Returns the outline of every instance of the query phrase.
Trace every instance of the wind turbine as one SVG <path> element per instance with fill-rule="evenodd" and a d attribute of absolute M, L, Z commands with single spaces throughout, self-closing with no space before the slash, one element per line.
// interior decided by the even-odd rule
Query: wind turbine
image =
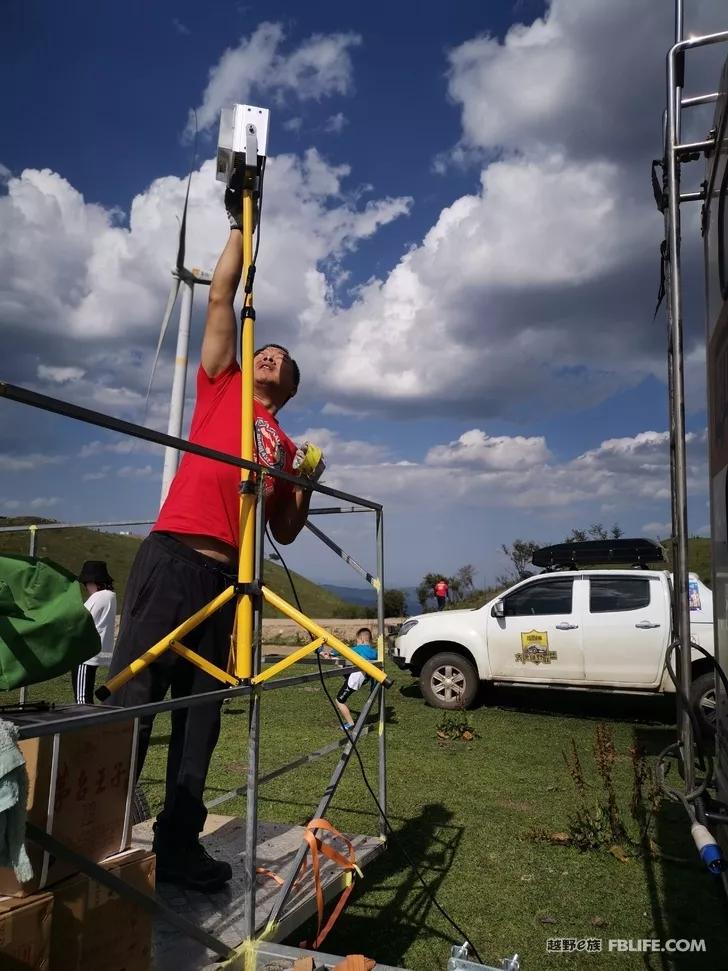
<path fill-rule="evenodd" d="M 181 437 L 182 431 L 187 370 L 190 327 L 195 284 L 209 286 L 212 278 L 211 274 L 195 268 L 188 270 L 185 266 L 187 211 L 192 173 L 191 169 L 188 178 L 185 199 L 181 218 L 176 262 L 172 272 L 172 281 L 163 317 L 145 400 L 145 418 L 155 373 L 162 346 L 180 289 L 182 290 L 176 352 L 167 433 L 176 437 Z M 179 462 L 179 451 L 168 446 L 165 451 L 160 503 L 164 502 Z"/>

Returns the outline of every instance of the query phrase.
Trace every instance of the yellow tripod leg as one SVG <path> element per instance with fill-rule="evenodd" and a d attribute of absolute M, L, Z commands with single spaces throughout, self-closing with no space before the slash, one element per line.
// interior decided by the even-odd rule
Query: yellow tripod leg
<path fill-rule="evenodd" d="M 318 638 L 293 652 L 288 656 L 265 670 L 252 679 L 252 684 L 258 684 L 267 680 L 296 663 L 303 658 L 317 650 L 324 644 L 324 638 Z"/>
<path fill-rule="evenodd" d="M 169 646 L 175 653 L 184 658 L 217 680 L 232 686 L 238 686 L 240 682 L 237 678 L 222 669 L 187 647 L 179 641 L 172 641 Z"/>
<path fill-rule="evenodd" d="M 100 700 L 104 700 L 134 677 L 138 673 L 152 663 L 171 647 L 171 642 L 178 640 L 197 627 L 221 607 L 235 596 L 235 586 L 230 586 L 224 591 L 150 648 L 138 658 L 134 660 L 125 668 L 99 688 L 96 695 Z"/>
<path fill-rule="evenodd" d="M 364 659 L 332 634 L 292 606 L 264 585 L 261 590 L 263 598 L 277 610 L 296 622 L 300 626 L 316 637 L 321 638 L 324 643 L 332 647 L 341 655 L 375 681 L 387 687 L 391 686 L 392 682 L 387 676 L 384 671 Z"/>

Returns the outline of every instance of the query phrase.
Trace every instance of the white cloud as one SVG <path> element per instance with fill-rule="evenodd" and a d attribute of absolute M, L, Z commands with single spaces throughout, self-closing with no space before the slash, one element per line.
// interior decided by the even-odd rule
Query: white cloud
<path fill-rule="evenodd" d="M 267 97 L 295 96 L 299 100 L 318 100 L 334 94 L 348 94 L 352 85 L 352 67 L 350 49 L 361 43 L 361 38 L 354 33 L 314 34 L 292 51 L 284 52 L 285 31 L 280 23 L 263 22 L 249 37 L 243 37 L 236 47 L 227 49 L 210 72 L 208 83 L 197 111 L 197 121 L 201 132 L 217 124 L 221 107 L 236 103 L 248 103 L 259 88 L 264 88 Z M 194 131 L 194 118 L 191 112 L 187 128 L 188 135 Z"/>
<path fill-rule="evenodd" d="M 65 180 L 50 171 L 27 170 L 9 182 L 7 196 L 0 196 L 0 221 L 6 230 L 0 241 L 0 313 L 6 336 L 5 372 L 14 382 L 56 386 L 62 380 L 73 381 L 73 399 L 99 410 L 139 418 L 170 277 L 186 181 L 171 176 L 158 179 L 132 200 L 128 227 L 117 225 L 112 213 L 88 202 Z M 307 340 L 310 323 L 326 318 L 333 298 L 327 271 L 335 275 L 342 258 L 381 227 L 409 211 L 411 200 L 400 198 L 358 200 L 344 190 L 349 167 L 331 165 L 314 149 L 300 157 L 292 155 L 270 157 L 266 173 L 265 232 L 256 284 L 256 306 L 276 339 L 295 348 L 300 340 Z M 212 269 L 228 233 L 219 184 L 214 180 L 214 161 L 204 162 L 193 178 L 188 217 L 187 265 Z M 155 383 L 151 412 L 156 424 L 164 424 L 171 373 L 173 338 L 169 335 Z M 304 373 L 303 390 L 311 394 L 318 368 Z M 276 268 L 286 266 L 286 286 L 281 286 Z M 196 293 L 197 313 L 201 313 L 206 292 Z M 55 225 L 52 240 L 47 233 L 48 224 Z"/>
<path fill-rule="evenodd" d="M 57 505 L 61 501 L 59 497 L 37 497 L 30 500 L 27 504 L 31 510 L 50 508 Z"/>
<path fill-rule="evenodd" d="M 67 457 L 60 455 L 51 455 L 44 453 L 30 453 L 23 455 L 18 455 L 0 454 L 0 472 L 24 472 L 34 470 L 48 464 L 57 464 L 65 461 Z"/>
<path fill-rule="evenodd" d="M 284 122 L 282 126 L 284 130 L 288 131 L 297 132 L 301 130 L 303 123 L 303 118 L 299 116 L 297 117 L 293 117 Z"/>
<path fill-rule="evenodd" d="M 672 526 L 671 522 L 648 522 L 641 526 L 641 531 L 651 537 L 662 539 L 669 538 L 672 533 Z"/>
<path fill-rule="evenodd" d="M 325 131 L 335 133 L 341 133 L 348 122 L 346 118 L 342 112 L 338 112 L 327 119 L 324 128 Z"/>
<path fill-rule="evenodd" d="M 174 28 L 176 32 L 184 36 L 188 36 L 191 32 L 189 28 L 181 21 L 175 17 L 172 21 Z"/>
<path fill-rule="evenodd" d="M 481 429 L 471 429 L 454 442 L 432 447 L 421 462 L 403 461 L 391 456 L 372 461 L 355 447 L 358 443 L 345 443 L 337 438 L 338 449 L 327 468 L 327 484 L 400 507 L 421 508 L 434 495 L 446 495 L 460 506 L 529 510 L 565 509 L 574 506 L 593 507 L 595 503 L 618 519 L 629 513 L 632 505 L 663 505 L 669 498 L 669 433 L 646 431 L 634 436 L 608 440 L 568 461 L 556 460 L 543 438 L 491 436 Z M 688 489 L 691 494 L 703 493 L 708 474 L 703 435 L 688 435 Z M 318 441 L 325 441 L 325 430 L 317 429 Z"/>
<path fill-rule="evenodd" d="M 148 479 L 159 475 L 159 469 L 154 470 L 150 464 L 143 467 L 138 467 L 129 465 L 125 465 L 117 470 L 117 474 L 120 478 L 141 479 Z"/>
<path fill-rule="evenodd" d="M 79 458 L 86 458 L 105 453 L 110 453 L 118 455 L 152 451 L 157 452 L 159 447 L 148 442 L 127 438 L 120 438 L 114 441 L 106 441 L 94 440 L 82 446 L 78 453 Z"/>
<path fill-rule="evenodd" d="M 307 441 L 313 443 L 323 450 L 327 464 L 342 465 L 363 465 L 383 462 L 388 458 L 390 450 L 385 446 L 361 440 L 345 440 L 338 434 L 328 429 L 320 427 L 307 429 L 295 438 L 300 443 Z"/>
<path fill-rule="evenodd" d="M 664 54 L 670 43 L 671 22 L 659 0 L 645 0 L 636 17 L 632 0 L 552 0 L 543 19 L 510 28 L 503 39 L 488 36 L 471 39 L 450 52 L 449 95 L 461 110 L 463 135 L 451 154 L 458 164 L 482 164 L 480 188 L 445 207 L 421 243 L 406 253 L 392 272 L 361 287 L 352 306 L 323 321 L 316 351 L 325 397 L 335 406 L 414 414 L 454 414 L 484 417 L 528 414 L 528 409 L 549 410 L 588 406 L 651 376 L 665 379 L 664 330 L 651 321 L 661 221 L 644 180 L 644 158 L 660 151 L 651 119 L 659 117 L 664 99 Z M 690 28 L 715 22 L 719 0 L 707 0 L 692 7 Z M 687 359 L 698 358 L 703 328 L 687 328 Z M 346 340 L 324 340 L 323 327 L 346 335 Z M 702 386 L 699 366 L 689 373 Z M 690 275 L 690 248 L 686 245 L 686 272 Z M 700 70 L 691 75 L 691 84 L 700 82 Z"/>
<path fill-rule="evenodd" d="M 0 185 L 3 185 L 8 182 L 12 174 L 11 170 L 6 166 L 0 162 Z"/>
<path fill-rule="evenodd" d="M 83 369 L 75 366 L 55 367 L 43 365 L 39 365 L 37 369 L 37 375 L 40 379 L 59 384 L 67 384 L 77 380 L 83 376 L 85 372 Z"/>
<path fill-rule="evenodd" d="M 480 429 L 473 429 L 462 434 L 457 440 L 446 445 L 437 445 L 430 449 L 425 458 L 426 464 L 445 467 L 464 466 L 495 470 L 504 470 L 525 468 L 546 463 L 552 457 L 543 437 L 503 436 L 490 436 Z"/>

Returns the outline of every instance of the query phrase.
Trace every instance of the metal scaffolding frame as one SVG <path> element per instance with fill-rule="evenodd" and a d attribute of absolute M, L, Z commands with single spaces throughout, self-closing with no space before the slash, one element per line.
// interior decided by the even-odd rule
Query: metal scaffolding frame
<path fill-rule="evenodd" d="M 255 940 L 257 801 L 260 784 L 340 750 L 340 756 L 312 820 L 321 816 L 331 802 L 357 742 L 368 734 L 367 716 L 377 706 L 378 799 L 379 808 L 378 837 L 384 849 L 386 842 L 387 773 L 386 768 L 386 714 L 383 685 L 375 683 L 353 730 L 343 739 L 260 776 L 259 770 L 261 698 L 264 692 L 308 683 L 353 672 L 357 668 L 346 666 L 319 672 L 273 679 L 256 684 L 248 682 L 199 695 L 125 708 L 101 707 L 96 711 L 74 717 L 59 717 L 19 728 L 20 740 L 116 722 L 128 721 L 138 717 L 242 697 L 250 697 L 247 784 L 211 802 L 211 806 L 245 793 L 246 797 L 246 841 L 244 858 L 245 930 L 244 942 Z M 378 667 L 384 667 L 383 534 L 383 508 L 381 504 L 230 455 L 14 385 L 0 382 L 0 397 L 155 444 L 207 457 L 256 473 L 261 483 L 265 474 L 284 480 L 348 504 L 342 507 L 311 508 L 310 516 L 372 511 L 375 515 L 376 575 L 368 572 L 320 529 L 307 522 L 308 529 L 360 575 L 364 576 L 376 592 L 378 633 Z M 219 956 L 231 956 L 229 945 L 169 908 L 157 895 L 145 895 L 36 827 L 29 827 L 28 834 L 31 839 L 110 889 L 132 899 L 149 912 L 160 917 Z M 126 520 L 118 523 L 102 522 L 72 524 L 56 523 L 0 527 L 0 532 L 29 531 L 29 555 L 35 556 L 38 530 L 84 527 L 94 528 L 148 524 L 150 520 Z M 276 898 L 267 924 L 280 919 L 306 853 L 302 846 Z M 261 666 L 262 600 L 257 607 L 254 646 L 255 672 Z M 255 581 L 262 580 L 264 546 L 263 529 L 258 530 Z M 262 520 L 264 503 L 260 502 L 258 515 Z"/>
<path fill-rule="evenodd" d="M 715 137 L 696 142 L 681 143 L 682 113 L 684 109 L 716 102 L 718 91 L 683 98 L 686 54 L 690 51 L 728 41 L 728 31 L 684 39 L 684 1 L 675 0 L 675 43 L 668 52 L 666 70 L 666 100 L 663 171 L 663 202 L 666 248 L 665 261 L 668 323 L 668 385 L 670 420 L 670 456 L 673 544 L 673 614 L 678 656 L 678 679 L 685 693 L 689 693 L 692 676 L 691 668 L 687 504 L 687 473 L 685 415 L 681 246 L 681 204 L 705 200 L 705 191 L 681 193 L 681 168 L 684 163 L 696 160 L 714 148 Z M 693 730 L 688 711 L 679 699 L 679 728 L 686 793 L 692 793 L 695 787 L 694 748 Z"/>

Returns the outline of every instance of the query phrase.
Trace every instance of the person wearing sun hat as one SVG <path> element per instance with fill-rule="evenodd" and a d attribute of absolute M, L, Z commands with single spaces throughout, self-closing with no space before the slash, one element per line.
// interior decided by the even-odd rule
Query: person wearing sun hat
<path fill-rule="evenodd" d="M 111 654 L 113 650 L 116 612 L 116 595 L 113 589 L 113 579 L 110 575 L 105 561 L 97 560 L 87 560 L 83 565 L 78 580 L 85 592 L 84 605 L 92 616 L 101 641 L 102 652 L 74 668 L 71 673 L 75 699 L 77 704 L 92 704 L 97 670 L 101 662 L 101 654 Z"/>

